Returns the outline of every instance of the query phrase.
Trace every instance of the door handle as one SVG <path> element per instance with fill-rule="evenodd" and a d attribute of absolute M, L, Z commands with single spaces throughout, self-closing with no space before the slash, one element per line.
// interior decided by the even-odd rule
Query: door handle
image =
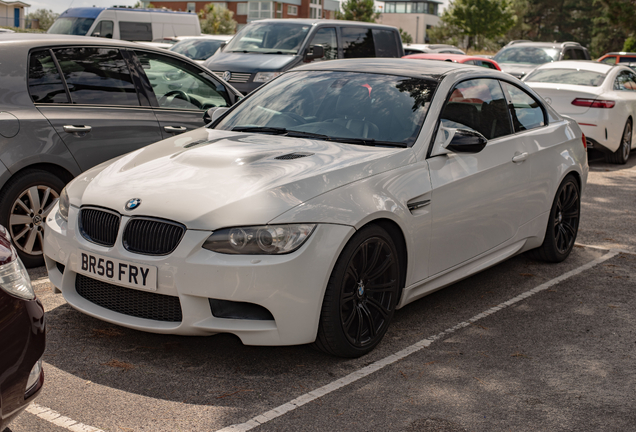
<path fill-rule="evenodd" d="M 525 153 L 518 154 L 514 156 L 513 157 L 512 159 L 513 163 L 519 163 L 525 161 L 527 158 L 528 154 L 527 152 L 523 152 Z"/>
<path fill-rule="evenodd" d="M 91 126 L 85 125 L 75 126 L 77 125 L 64 125 L 63 128 L 65 132 L 70 133 L 78 137 L 82 137 L 86 135 L 87 133 L 91 132 L 92 128 Z"/>
<path fill-rule="evenodd" d="M 182 126 L 165 126 L 164 129 L 166 132 L 173 133 L 182 133 L 186 131 L 187 129 L 186 127 Z"/>

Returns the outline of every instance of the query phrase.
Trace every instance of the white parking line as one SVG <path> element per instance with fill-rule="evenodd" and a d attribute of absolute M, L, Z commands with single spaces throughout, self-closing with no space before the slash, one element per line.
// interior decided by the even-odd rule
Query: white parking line
<path fill-rule="evenodd" d="M 540 285 L 487 310 L 438 334 L 422 340 L 398 352 L 326 385 L 310 392 L 251 419 L 245 423 L 231 425 L 216 432 L 223 432 L 248 431 L 298 408 L 310 402 L 357 381 L 426 347 L 430 346 L 433 342 L 492 314 L 551 287 L 571 277 L 581 273 L 626 251 L 616 250 L 610 250 L 607 254 L 584 265 Z"/>
<path fill-rule="evenodd" d="M 73 432 L 104 432 L 103 430 L 77 422 L 67 417 L 63 416 L 55 411 L 37 404 L 33 403 L 26 408 L 26 411 L 44 420 L 51 422 L 57 426 L 65 428 Z"/>

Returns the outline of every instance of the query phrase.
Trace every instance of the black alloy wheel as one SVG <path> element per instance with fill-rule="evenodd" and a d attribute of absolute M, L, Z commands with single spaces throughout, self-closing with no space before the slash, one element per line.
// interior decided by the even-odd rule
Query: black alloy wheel
<path fill-rule="evenodd" d="M 354 235 L 341 254 L 332 273 L 324 300 L 316 345 L 322 350 L 335 355 L 345 357 L 358 357 L 369 352 L 380 342 L 387 330 L 395 310 L 401 286 L 401 280 L 399 256 L 393 241 L 386 231 L 378 226 L 372 225 L 364 228 Z"/>

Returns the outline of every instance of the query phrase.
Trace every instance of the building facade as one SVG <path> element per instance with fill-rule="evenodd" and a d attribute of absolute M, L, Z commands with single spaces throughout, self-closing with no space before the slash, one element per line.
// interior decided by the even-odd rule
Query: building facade
<path fill-rule="evenodd" d="M 10 27 L 25 28 L 25 7 L 30 7 L 30 4 L 19 1 L 6 1 L 0 0 L 0 27 Z"/>
<path fill-rule="evenodd" d="M 158 8 L 165 7 L 172 10 L 179 11 L 199 12 L 209 3 L 225 7 L 234 12 L 234 19 L 238 24 L 237 30 L 252 21 L 268 18 L 316 18 L 335 19 L 335 13 L 339 8 L 339 2 L 335 0 L 286 0 L 282 2 L 254 0 L 201 1 L 150 0 L 144 0 L 145 4 L 151 3 Z"/>
<path fill-rule="evenodd" d="M 414 43 L 428 43 L 427 30 L 440 23 L 441 5 L 444 3 L 433 0 L 420 0 L 407 2 L 401 1 L 385 1 L 378 23 L 394 26 L 401 29 L 412 36 Z"/>

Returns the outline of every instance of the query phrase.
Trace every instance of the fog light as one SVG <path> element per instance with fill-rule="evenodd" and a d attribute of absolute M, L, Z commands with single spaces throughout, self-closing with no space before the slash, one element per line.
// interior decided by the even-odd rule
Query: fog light
<path fill-rule="evenodd" d="M 40 376 L 42 372 L 42 359 L 39 359 L 33 367 L 29 375 L 26 386 L 25 395 L 29 395 L 29 393 L 33 391 L 37 385 L 39 381 Z"/>

